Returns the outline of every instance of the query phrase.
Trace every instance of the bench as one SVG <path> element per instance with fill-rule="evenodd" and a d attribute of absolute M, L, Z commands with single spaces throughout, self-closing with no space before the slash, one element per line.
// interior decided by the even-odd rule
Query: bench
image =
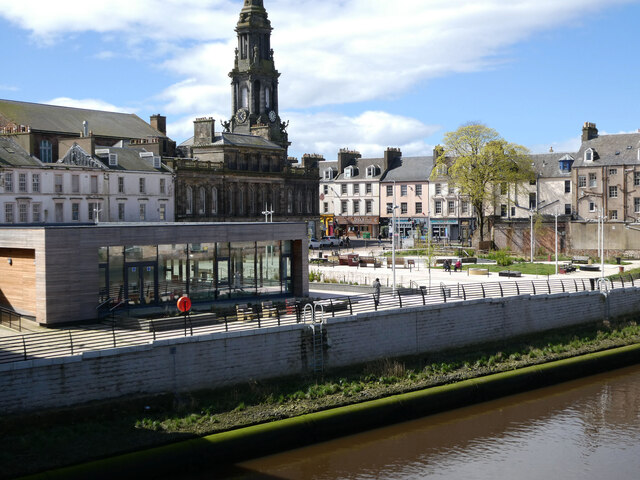
<path fill-rule="evenodd" d="M 273 302 L 271 301 L 263 301 L 262 304 L 262 317 L 269 318 L 273 317 L 277 317 L 277 309 L 273 306 Z"/>
<path fill-rule="evenodd" d="M 576 256 L 572 257 L 572 263 L 584 264 L 588 264 L 590 258 L 588 257 L 590 256 Z"/>
<path fill-rule="evenodd" d="M 593 271 L 595 272 L 600 271 L 600 267 L 597 265 L 581 265 L 580 268 L 581 271 Z"/>
<path fill-rule="evenodd" d="M 519 271 L 504 270 L 499 272 L 498 275 L 502 277 L 521 277 L 522 275 L 523 274 Z"/>
<path fill-rule="evenodd" d="M 356 266 L 360 265 L 359 264 L 359 255 L 355 254 L 350 254 L 346 255 L 341 255 L 338 257 L 339 261 L 339 265 Z"/>
<path fill-rule="evenodd" d="M 404 258 L 396 258 L 395 261 L 395 265 L 398 266 L 405 267 L 405 262 Z M 387 257 L 387 261 L 386 263 L 388 268 L 392 267 L 393 263 L 393 259 L 391 257 Z"/>
<path fill-rule="evenodd" d="M 569 263 L 566 263 L 562 265 L 559 265 L 558 272 L 561 274 L 566 274 L 576 270 L 576 268 L 573 264 Z"/>
<path fill-rule="evenodd" d="M 374 267 L 374 268 L 382 266 L 380 261 L 374 257 L 366 256 L 368 257 L 360 257 L 360 266 L 366 267 L 366 266 L 370 265 Z"/>
<path fill-rule="evenodd" d="M 238 304 L 240 305 L 236 305 L 236 317 L 238 321 L 251 321 L 253 316 L 253 312 L 251 308 L 246 304 Z"/>

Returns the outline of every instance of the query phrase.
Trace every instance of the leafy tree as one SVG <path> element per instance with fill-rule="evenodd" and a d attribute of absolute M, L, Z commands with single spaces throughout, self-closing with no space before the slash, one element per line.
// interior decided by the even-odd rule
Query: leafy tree
<path fill-rule="evenodd" d="M 456 130 L 445 134 L 443 147 L 436 148 L 436 166 L 431 174 L 432 178 L 446 174 L 449 178 L 449 184 L 458 189 L 461 195 L 468 197 L 477 219 L 480 232 L 480 240 L 484 241 L 484 229 L 486 210 L 493 195 L 494 188 L 498 187 L 501 183 L 512 184 L 530 180 L 534 175 L 528 156 L 529 151 L 523 146 L 507 142 L 493 129 L 479 123 L 470 123 L 460 127 Z"/>

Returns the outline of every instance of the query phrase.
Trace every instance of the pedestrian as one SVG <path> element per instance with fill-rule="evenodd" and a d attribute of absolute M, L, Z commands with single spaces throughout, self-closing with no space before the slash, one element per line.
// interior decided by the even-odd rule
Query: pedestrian
<path fill-rule="evenodd" d="M 461 271 L 462 269 L 461 260 L 462 259 L 458 258 L 454 266 L 454 271 Z"/>
<path fill-rule="evenodd" d="M 450 264 L 448 259 L 445 259 L 443 262 L 443 270 L 446 272 L 450 272 Z"/>
<path fill-rule="evenodd" d="M 380 234 L 378 234 L 378 244 L 380 247 L 382 239 L 382 235 Z"/>
<path fill-rule="evenodd" d="M 376 278 L 372 285 L 374 290 L 374 298 L 375 306 L 377 307 L 379 303 L 381 285 L 379 279 L 380 278 Z"/>

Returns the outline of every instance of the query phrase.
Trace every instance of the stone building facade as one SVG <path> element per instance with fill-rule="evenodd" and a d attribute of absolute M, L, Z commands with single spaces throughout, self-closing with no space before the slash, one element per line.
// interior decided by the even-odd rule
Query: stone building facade
<path fill-rule="evenodd" d="M 288 123 L 282 121 L 278 112 L 278 81 L 280 74 L 274 67 L 273 51 L 270 47 L 271 25 L 261 0 L 245 0 L 236 29 L 238 41 L 233 70 L 229 73 L 232 88 L 231 103 L 232 116 L 229 120 L 221 122 L 221 130 L 217 132 L 213 118 L 199 118 L 194 121 L 194 136 L 178 147 L 178 158 L 166 160 L 176 174 L 176 220 L 181 221 L 304 221 L 309 225 L 309 234 L 314 235 L 319 226 L 318 157 L 306 154 L 301 164 L 287 155 L 289 144 L 286 128 Z"/>

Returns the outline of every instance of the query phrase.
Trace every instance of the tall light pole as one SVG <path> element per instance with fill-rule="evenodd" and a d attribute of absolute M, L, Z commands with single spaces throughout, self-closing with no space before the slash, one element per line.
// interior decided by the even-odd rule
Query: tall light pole
<path fill-rule="evenodd" d="M 556 210 L 554 214 L 555 218 L 555 275 L 558 275 L 558 218 L 559 214 L 557 210 Z"/>
<path fill-rule="evenodd" d="M 396 237 L 396 209 L 398 208 L 396 204 L 396 185 L 394 180 L 393 185 L 393 194 L 392 217 L 392 291 L 394 295 L 396 292 L 396 270 L 395 259 Z"/>

